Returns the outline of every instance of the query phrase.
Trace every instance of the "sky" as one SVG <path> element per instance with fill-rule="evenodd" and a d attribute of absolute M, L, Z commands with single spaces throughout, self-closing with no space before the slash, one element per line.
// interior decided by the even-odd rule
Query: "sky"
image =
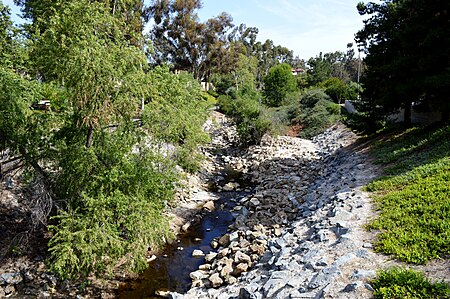
<path fill-rule="evenodd" d="M 354 36 L 357 31 L 363 28 L 363 18 L 358 13 L 356 6 L 362 0 L 203 0 L 203 7 L 198 14 L 202 21 L 219 14 L 224 11 L 232 15 L 235 26 L 243 23 L 249 26 L 259 28 L 258 40 L 263 42 L 267 39 L 273 40 L 275 45 L 280 45 L 294 51 L 294 55 L 304 59 L 317 56 L 321 52 L 325 53 L 337 51 L 346 51 L 348 42 L 355 44 Z"/>
<path fill-rule="evenodd" d="M 243 23 L 250 27 L 255 27 L 259 28 L 258 40 L 263 42 L 267 39 L 271 39 L 275 45 L 280 45 L 294 51 L 294 55 L 306 60 L 317 55 L 321 52 L 325 53 L 337 51 L 346 51 L 346 44 L 353 42 L 355 33 L 363 27 L 363 18 L 358 13 L 355 5 L 362 0 L 203 0 L 203 8 L 197 12 L 201 21 L 217 16 L 222 12 L 228 12 L 233 18 L 233 24 L 238 25 Z M 20 18 L 15 15 L 20 14 L 20 10 L 13 5 L 13 0 L 1 0 L 12 9 L 13 21 L 20 22 Z M 148 4 L 150 0 L 144 0 Z"/>

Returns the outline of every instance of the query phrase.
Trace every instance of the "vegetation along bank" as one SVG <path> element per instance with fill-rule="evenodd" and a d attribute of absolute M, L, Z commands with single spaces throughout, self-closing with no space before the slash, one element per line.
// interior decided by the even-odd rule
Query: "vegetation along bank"
<path fill-rule="evenodd" d="M 224 289 L 207 277 L 201 278 L 218 289 L 193 289 L 205 296 L 270 296 L 374 296 L 378 298 L 449 298 L 448 267 L 450 245 L 449 78 L 449 1 L 406 0 L 359 3 L 355 9 L 366 18 L 353 42 L 365 53 L 363 60 L 356 57 L 351 40 L 345 52 L 320 53 L 306 61 L 271 40 L 259 41 L 258 28 L 235 24 L 227 12 L 201 23 L 197 14 L 202 5 L 201 0 L 109 1 L 45 1 L 17 0 L 27 24 L 14 25 L 9 8 L 0 1 L 0 173 L 2 182 L 0 202 L 0 297 L 111 297 L 117 287 L 115 278 L 138 274 L 148 267 L 148 257 L 176 238 L 169 212 L 175 208 L 189 178 L 204 171 L 206 152 L 199 150 L 212 140 L 204 126 L 213 108 L 228 116 L 236 127 L 236 137 L 226 145 L 241 150 L 243 158 L 251 152 L 256 160 L 269 147 L 268 156 L 249 168 L 261 186 L 261 196 L 241 207 L 257 214 L 259 205 L 270 209 L 289 198 L 286 214 L 271 219 L 282 223 L 271 223 L 258 259 L 250 259 L 246 276 L 232 275 L 237 281 Z M 306 188 L 289 197 L 281 188 L 273 197 L 263 193 L 273 181 L 264 185 L 265 177 L 258 177 L 257 168 L 289 176 L 285 185 L 292 184 L 301 173 L 310 175 L 294 185 Z M 353 250 L 327 260 L 315 260 L 321 251 L 330 250 L 332 240 Z M 369 272 L 348 273 L 345 267 L 368 257 L 375 262 Z M 312 146 L 310 156 L 269 156 L 300 148 Z M 422 113 L 428 126 L 415 125 L 415 113 Z M 250 214 L 239 219 L 252 230 Z M 360 245 L 354 238 L 374 234 Z M 320 281 L 336 279 L 327 290 Z M 351 115 L 342 108 L 350 103 L 354 108 Z M 240 265 L 249 262 L 241 251 Z M 267 275 L 263 280 L 256 281 L 256 273 Z M 352 217 L 359 208 L 364 218 Z M 238 287 L 244 282 L 251 282 L 251 288 Z M 364 138 L 357 141 L 350 128 Z M 279 284 L 295 277 L 291 285 Z M 345 188 L 360 188 L 350 194 Z M 143 35 L 146 24 L 150 31 Z"/>

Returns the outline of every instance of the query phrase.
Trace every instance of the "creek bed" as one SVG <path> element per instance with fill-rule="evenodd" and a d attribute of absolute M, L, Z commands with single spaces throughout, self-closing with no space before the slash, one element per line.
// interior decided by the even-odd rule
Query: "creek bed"
<path fill-rule="evenodd" d="M 120 287 L 117 293 L 117 298 L 121 299 L 154 298 L 162 298 L 156 295 L 156 291 L 166 290 L 180 293 L 184 293 L 188 291 L 191 285 L 190 273 L 197 270 L 199 266 L 204 263 L 204 257 L 192 257 L 193 251 L 197 249 L 201 250 L 206 254 L 214 250 L 209 246 L 213 239 L 221 236 L 227 233 L 229 226 L 235 221 L 231 211 L 235 205 L 235 202 L 251 194 L 251 192 L 241 191 L 224 191 L 222 192 L 211 192 L 213 196 L 218 199 L 215 202 L 216 210 L 209 212 L 202 212 L 199 219 L 189 228 L 188 232 L 177 236 L 177 241 L 167 245 L 163 252 L 153 261 L 149 263 L 148 269 L 143 272 L 137 280 L 134 280 Z M 241 188 L 247 187 L 249 184 L 230 171 L 227 171 L 224 183 L 236 181 L 240 184 Z"/>

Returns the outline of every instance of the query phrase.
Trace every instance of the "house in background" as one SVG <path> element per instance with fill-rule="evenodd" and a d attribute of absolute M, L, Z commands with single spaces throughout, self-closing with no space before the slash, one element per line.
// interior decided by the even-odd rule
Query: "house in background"
<path fill-rule="evenodd" d="M 298 75 L 302 75 L 305 71 L 304 69 L 300 68 L 292 68 L 292 75 L 296 76 Z"/>
<path fill-rule="evenodd" d="M 46 111 L 50 109 L 50 100 L 45 99 L 41 99 L 41 100 L 37 102 L 32 104 L 32 108 L 36 110 L 42 110 Z"/>
<path fill-rule="evenodd" d="M 213 84 L 209 82 L 206 82 L 202 81 L 201 84 L 202 90 L 205 91 L 215 90 L 215 88 Z"/>

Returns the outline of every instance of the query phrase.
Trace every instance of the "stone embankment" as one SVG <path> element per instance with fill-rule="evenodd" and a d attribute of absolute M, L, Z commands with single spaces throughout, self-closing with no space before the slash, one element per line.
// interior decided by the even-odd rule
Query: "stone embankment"
<path fill-rule="evenodd" d="M 353 146 L 357 137 L 344 126 L 336 125 L 311 141 L 289 137 L 265 138 L 260 145 L 251 147 L 244 155 L 233 155 L 221 157 L 231 168 L 250 176 L 255 186 L 255 192 L 239 201 L 234 208 L 235 222 L 230 228 L 229 233 L 211 242 L 211 252 L 205 254 L 205 262 L 198 270 L 191 273 L 192 289 L 186 294 L 170 293 L 170 298 L 350 298 L 370 298 L 372 293 L 369 280 L 375 276 L 375 270 L 386 266 L 388 262 L 384 257 L 373 252 L 371 244 L 372 234 L 364 230 L 364 223 L 373 216 L 369 197 L 361 188 L 376 176 L 378 169 L 369 162 L 367 154 Z"/>

